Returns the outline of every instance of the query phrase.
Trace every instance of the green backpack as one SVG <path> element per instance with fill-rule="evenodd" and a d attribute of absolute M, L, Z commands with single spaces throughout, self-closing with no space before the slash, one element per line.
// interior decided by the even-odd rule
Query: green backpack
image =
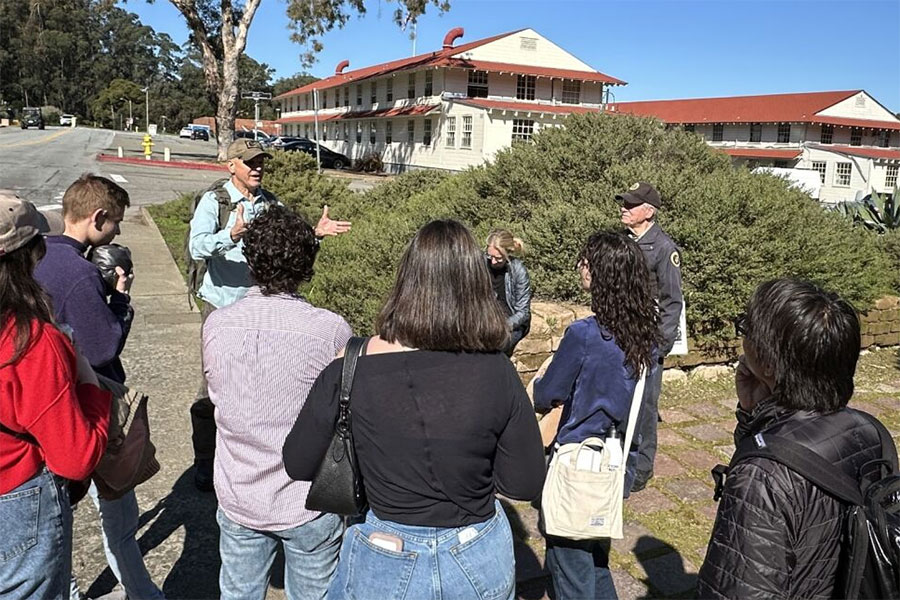
<path fill-rule="evenodd" d="M 214 192 L 218 205 L 218 225 L 216 231 L 220 231 L 227 225 L 231 211 L 236 207 L 224 185 L 229 179 L 224 178 L 218 180 L 206 189 L 196 194 L 193 199 L 191 204 L 189 221 L 192 220 L 197 207 L 202 197 L 210 191 Z M 190 250 L 191 231 L 189 226 L 184 238 L 183 253 L 185 263 L 187 267 L 187 281 L 189 306 L 192 302 L 192 298 L 196 297 L 201 286 L 207 269 L 205 259 L 193 259 Z"/>

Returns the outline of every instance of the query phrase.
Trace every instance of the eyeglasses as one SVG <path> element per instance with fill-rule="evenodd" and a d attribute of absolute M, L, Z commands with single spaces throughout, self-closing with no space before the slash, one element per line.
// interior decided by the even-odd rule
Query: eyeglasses
<path fill-rule="evenodd" d="M 493 264 L 503 264 L 506 260 L 504 257 L 500 256 L 501 257 L 493 256 L 489 252 L 484 252 L 484 256 L 487 261 Z"/>
<path fill-rule="evenodd" d="M 735 329 L 735 337 L 744 337 L 748 334 L 747 323 L 747 318 L 746 314 L 742 314 L 734 318 L 733 322 Z"/>

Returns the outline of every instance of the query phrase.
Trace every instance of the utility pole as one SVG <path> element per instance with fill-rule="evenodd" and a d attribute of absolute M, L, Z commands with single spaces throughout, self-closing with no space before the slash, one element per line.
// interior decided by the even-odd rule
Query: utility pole
<path fill-rule="evenodd" d="M 149 85 L 142 89 L 145 93 L 145 132 L 149 134 Z"/>
<path fill-rule="evenodd" d="M 258 128 L 260 125 L 259 104 L 260 100 L 267 100 L 271 99 L 271 93 L 265 92 L 244 92 L 241 97 L 244 99 L 250 99 L 254 100 L 255 108 L 254 131 L 254 140 L 258 140 Z"/>
<path fill-rule="evenodd" d="M 316 150 L 317 171 L 321 174 L 322 170 L 321 164 L 320 147 L 319 142 L 320 136 L 319 132 L 318 109 L 319 104 L 318 99 L 318 89 L 313 89 L 314 109 L 315 138 Z"/>

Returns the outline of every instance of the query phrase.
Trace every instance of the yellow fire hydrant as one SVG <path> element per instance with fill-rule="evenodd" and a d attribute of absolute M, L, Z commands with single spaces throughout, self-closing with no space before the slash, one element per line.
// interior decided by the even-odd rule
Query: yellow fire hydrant
<path fill-rule="evenodd" d="M 152 148 L 154 144 L 151 137 L 148 132 L 143 138 L 142 145 L 144 149 L 145 160 L 151 160 Z"/>

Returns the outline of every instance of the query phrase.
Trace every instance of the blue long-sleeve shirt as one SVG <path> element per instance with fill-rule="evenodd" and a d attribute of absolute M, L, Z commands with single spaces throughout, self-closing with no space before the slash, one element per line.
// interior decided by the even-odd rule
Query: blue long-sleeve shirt
<path fill-rule="evenodd" d="M 243 239 L 235 243 L 231 238 L 231 230 L 237 218 L 236 209 L 232 211 L 224 228 L 219 227 L 219 208 L 215 192 L 209 191 L 202 196 L 197 206 L 190 224 L 190 234 L 189 247 L 192 257 L 196 260 L 205 260 L 207 269 L 198 292 L 200 298 L 218 308 L 227 306 L 242 298 L 253 284 L 243 252 Z M 228 193 L 235 208 L 240 204 L 243 208 L 243 220 L 248 223 L 265 210 L 269 204 L 260 191 L 251 199 L 245 198 L 229 179 L 223 186 Z"/>
<path fill-rule="evenodd" d="M 87 247 L 70 236 L 50 236 L 46 240 L 47 252 L 35 269 L 34 276 L 51 298 L 56 322 L 72 327 L 75 346 L 85 356 L 96 371 L 116 381 L 124 383 L 125 375 L 119 356 L 125 344 L 133 319 L 133 312 L 128 296 L 113 290 L 107 299 L 108 291 L 98 268 L 84 257 Z"/>
<path fill-rule="evenodd" d="M 556 353 L 544 376 L 536 381 L 534 388 L 534 404 L 538 410 L 547 410 L 561 403 L 564 407 L 557 442 L 561 444 L 580 442 L 589 437 L 604 437 L 612 425 L 619 425 L 623 434 L 636 384 L 636 380 L 624 362 L 625 356 L 609 332 L 599 326 L 594 317 L 590 316 L 572 323 L 567 329 Z"/>

